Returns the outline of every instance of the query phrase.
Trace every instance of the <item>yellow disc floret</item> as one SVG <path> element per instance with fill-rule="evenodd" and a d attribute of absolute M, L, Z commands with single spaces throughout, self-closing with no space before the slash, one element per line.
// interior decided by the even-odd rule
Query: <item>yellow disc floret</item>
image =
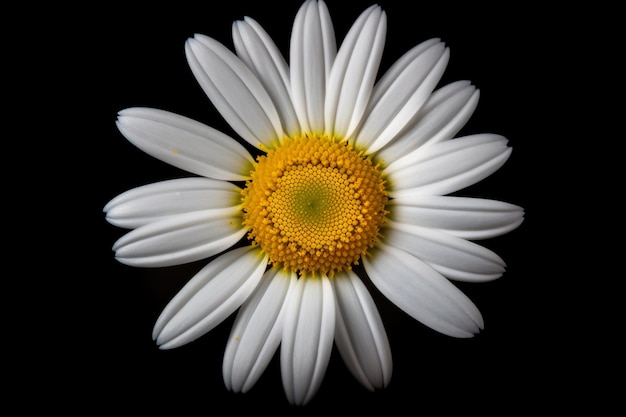
<path fill-rule="evenodd" d="M 332 275 L 337 271 L 350 269 L 374 243 L 386 212 L 387 194 L 378 167 L 347 143 L 334 140 L 325 136 L 303 136 L 294 138 L 286 138 L 281 145 L 257 158 L 257 164 L 243 192 L 244 225 L 249 229 L 248 237 L 268 255 L 271 263 L 305 274 L 322 273 Z"/>

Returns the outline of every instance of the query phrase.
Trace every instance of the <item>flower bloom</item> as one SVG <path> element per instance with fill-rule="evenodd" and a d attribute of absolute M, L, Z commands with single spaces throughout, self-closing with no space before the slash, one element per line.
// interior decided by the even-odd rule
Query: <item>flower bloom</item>
<path fill-rule="evenodd" d="M 482 282 L 501 277 L 506 263 L 493 252 L 472 241 L 508 233 L 523 222 L 523 208 L 503 202 L 447 195 L 480 181 L 503 165 L 512 151 L 504 137 L 492 133 L 455 137 L 476 108 L 480 92 L 466 80 L 436 88 L 449 59 L 449 49 L 438 39 L 427 40 L 405 53 L 381 77 L 377 78 L 386 32 L 386 14 L 376 5 L 359 15 L 338 49 L 329 12 L 323 1 L 307 0 L 296 15 L 291 36 L 289 65 L 263 28 L 251 18 L 233 23 L 234 52 L 207 36 L 197 35 L 186 42 L 186 58 L 201 87 L 238 136 L 259 150 L 255 158 L 240 142 L 210 127 L 177 114 L 151 108 L 130 108 L 120 112 L 117 123 L 120 132 L 138 148 L 195 176 L 164 181 L 132 189 L 111 200 L 105 208 L 108 222 L 131 230 L 113 245 L 117 260 L 130 266 L 153 267 L 177 265 L 216 256 L 169 302 L 155 324 L 153 337 L 161 349 L 175 348 L 197 339 L 237 311 L 223 359 L 223 378 L 228 389 L 243 393 L 253 386 L 279 348 L 283 387 L 290 403 L 306 404 L 320 387 L 334 343 L 353 376 L 368 389 L 384 388 L 390 381 L 392 369 L 391 350 L 380 315 L 362 279 L 367 279 L 392 303 L 428 327 L 452 337 L 471 337 L 484 327 L 479 309 L 450 280 Z M 352 266 L 362 264 L 364 274 L 357 275 Z"/>

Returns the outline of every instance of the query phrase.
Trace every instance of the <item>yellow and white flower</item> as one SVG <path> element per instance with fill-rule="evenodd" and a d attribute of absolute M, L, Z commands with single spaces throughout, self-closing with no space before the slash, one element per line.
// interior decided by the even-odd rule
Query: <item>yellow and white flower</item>
<path fill-rule="evenodd" d="M 155 267 L 177 265 L 219 255 L 198 272 L 168 304 L 155 324 L 153 337 L 162 349 L 175 348 L 200 337 L 237 311 L 223 360 L 223 378 L 228 389 L 243 393 L 253 386 L 279 348 L 283 385 L 288 400 L 296 405 L 308 402 L 320 387 L 334 343 L 354 377 L 370 390 L 387 386 L 392 374 L 391 352 L 381 317 L 362 279 L 368 279 L 388 299 L 412 317 L 435 330 L 454 337 L 471 337 L 484 327 L 479 309 L 450 280 L 481 282 L 501 277 L 506 265 L 499 255 L 471 241 L 508 233 L 523 222 L 523 208 L 494 200 L 446 196 L 485 178 L 504 164 L 511 152 L 504 137 L 490 133 L 455 137 L 474 111 L 480 92 L 468 82 L 459 80 L 435 90 L 446 67 L 450 51 L 440 39 L 427 40 L 407 52 L 377 80 L 386 32 L 386 14 L 376 5 L 360 14 L 338 49 L 331 19 L 324 1 L 307 0 L 299 9 L 293 26 L 288 63 L 258 22 L 248 17 L 233 24 L 234 52 L 207 36 L 196 35 L 186 43 L 186 55 L 194 76 L 219 112 L 241 138 L 259 150 L 255 158 L 240 142 L 210 127 L 180 115 L 149 108 L 129 108 L 118 113 L 119 132 L 143 151 L 195 176 L 159 182 L 130 190 L 114 198 L 105 208 L 108 222 L 131 230 L 113 245 L 117 260 L 130 266 Z M 360 262 L 367 276 L 359 276 L 351 269 Z"/>

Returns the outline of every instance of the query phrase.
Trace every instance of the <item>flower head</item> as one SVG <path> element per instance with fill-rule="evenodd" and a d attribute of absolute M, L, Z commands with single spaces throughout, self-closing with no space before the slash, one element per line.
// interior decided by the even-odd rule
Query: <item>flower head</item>
<path fill-rule="evenodd" d="M 386 32 L 386 15 L 379 6 L 371 6 L 357 18 L 338 49 L 328 9 L 323 1 L 307 0 L 297 12 L 291 36 L 289 66 L 264 29 L 250 17 L 233 24 L 234 52 L 207 36 L 196 35 L 185 44 L 188 62 L 201 87 L 238 136 L 258 150 L 254 156 L 236 140 L 212 128 L 182 116 L 156 109 L 132 108 L 121 111 L 117 122 L 120 132 L 141 150 L 196 176 L 153 183 L 124 192 L 104 207 L 109 223 L 132 230 L 117 241 L 113 248 L 119 261 L 132 266 L 155 267 L 181 264 L 217 256 L 193 277 L 165 308 L 155 324 L 153 337 L 162 349 L 174 348 L 197 339 L 237 311 L 224 356 L 223 377 L 229 390 L 245 392 L 254 385 L 279 347 L 283 386 L 290 403 L 305 404 L 314 396 L 324 376 L 334 342 L 351 373 L 368 389 L 384 388 L 390 381 L 392 365 L 390 345 L 374 301 L 362 280 L 369 280 L 381 293 L 410 316 L 437 331 L 455 337 L 471 337 L 484 327 L 480 311 L 450 280 L 481 282 L 498 278 L 504 271 L 504 261 L 496 254 L 472 241 L 507 233 L 523 222 L 523 209 L 514 205 L 492 200 L 447 196 L 488 176 L 504 164 L 512 151 L 505 138 L 490 133 L 455 138 L 477 106 L 478 90 L 465 80 L 435 89 L 447 65 L 450 50 L 438 39 L 427 40 L 407 52 L 377 80 Z M 364 274 L 357 275 L 352 267 L 362 263 Z"/>

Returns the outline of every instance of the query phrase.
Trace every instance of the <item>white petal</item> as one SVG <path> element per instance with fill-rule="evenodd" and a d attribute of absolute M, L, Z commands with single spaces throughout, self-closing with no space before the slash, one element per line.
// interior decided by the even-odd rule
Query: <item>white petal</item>
<path fill-rule="evenodd" d="M 351 28 L 339 49 L 330 74 L 325 103 L 325 113 L 326 133 L 340 137 L 349 137 L 360 122 L 370 98 L 383 51 L 386 32 L 386 16 L 379 6 L 371 6 L 360 15 Z"/>
<path fill-rule="evenodd" d="M 269 147 L 281 140 L 284 135 L 278 113 L 268 93 L 249 68 L 235 55 L 223 45 L 211 38 L 201 35 L 197 35 L 186 42 L 186 54 L 191 69 L 203 89 L 217 109 L 236 132 L 244 139 L 254 146 L 258 147 L 262 144 Z"/>
<path fill-rule="evenodd" d="M 430 95 L 439 81 L 447 65 L 449 58 L 449 51 L 442 42 L 435 39 L 425 42 L 411 49 L 390 68 L 375 87 L 365 120 L 355 140 L 357 146 L 367 149 L 369 153 L 375 152 L 395 137 L 415 116 Z"/>
<path fill-rule="evenodd" d="M 208 126 L 183 116 L 157 109 L 143 108 L 129 108 L 120 112 L 117 123 L 118 129 L 133 144 L 150 155 L 179 168 L 198 175 L 222 180 L 239 181 L 248 179 L 254 160 L 244 147 L 228 136 Z"/>
<path fill-rule="evenodd" d="M 507 146 L 507 140 L 502 136 L 491 134 L 480 134 L 455 139 L 422 147 L 390 164 L 382 173 L 390 177 L 393 188 L 390 193 L 391 197 L 396 198 L 413 195 L 442 195 L 457 191 L 475 183 L 487 177 L 503 165 L 510 155 L 511 148 Z"/>
<path fill-rule="evenodd" d="M 467 81 L 459 81 L 447 85 L 434 92 L 420 110 L 416 118 L 391 142 L 386 145 L 378 152 L 377 157 L 386 165 L 405 155 L 423 145 L 452 139 L 468 121 L 477 106 L 479 98 L 479 91 Z"/>
<path fill-rule="evenodd" d="M 302 130 L 306 132 L 320 134 L 324 132 L 324 103 L 326 91 L 326 85 L 336 53 L 336 41 L 334 31 L 329 13 L 325 3 L 321 1 L 308 0 L 300 8 L 295 19 L 292 32 L 290 46 L 290 74 L 294 107 L 298 116 Z"/>
<path fill-rule="evenodd" d="M 232 250 L 216 258 L 194 276 L 167 305 L 156 322 L 153 332 L 153 337 L 162 350 L 178 347 L 196 339 L 209 331 L 231 314 L 249 297 L 261 279 L 265 270 L 268 259 L 260 253 L 260 250 L 248 246 Z"/>
<path fill-rule="evenodd" d="M 355 377 L 368 389 L 383 388 L 387 386 L 391 378 L 392 370 L 392 359 L 390 347 L 381 317 L 367 288 L 354 272 L 349 271 L 336 274 L 331 281 L 334 289 L 337 302 L 337 320 L 335 332 L 335 341 L 338 349 L 347 366 Z"/>
<path fill-rule="evenodd" d="M 230 247 L 239 241 L 245 235 L 246 230 L 242 225 L 241 210 L 236 208 L 206 210 L 170 216 L 156 222 L 150 223 L 129 232 L 118 240 L 113 247 L 117 259 L 126 265 L 145 267 L 157 267 L 177 265 L 195 261 L 212 256 Z"/>
<path fill-rule="evenodd" d="M 499 201 L 485 199 L 461 197 L 416 195 L 416 196 L 398 198 L 390 201 L 390 218 L 398 222 L 438 229 L 465 239 L 487 239 L 507 233 L 519 226 L 523 221 L 524 211 L 522 207 Z"/>
<path fill-rule="evenodd" d="M 326 370 L 332 349 L 335 324 L 335 302 L 332 286 L 326 276 L 313 278 L 305 277 L 298 280 L 293 292 L 290 292 L 284 320 L 283 338 L 281 345 L 281 369 L 283 385 L 287 398 L 292 404 L 301 405 L 306 404 L 318 390 Z"/>
<path fill-rule="evenodd" d="M 495 253 L 479 245 L 461 238 L 447 234 L 441 231 L 403 223 L 388 221 L 385 236 L 385 243 L 403 250 L 426 262 L 443 275 L 451 279 L 476 282 L 493 280 L 501 276 L 505 268 L 505 262 Z"/>
<path fill-rule="evenodd" d="M 119 227 L 136 228 L 169 216 L 208 209 L 228 208 L 238 206 L 241 202 L 240 188 L 228 182 L 198 177 L 169 180 L 138 187 L 125 192 L 112 199 L 104 208 L 107 221 Z"/>
<path fill-rule="evenodd" d="M 288 65 L 275 44 L 265 30 L 253 19 L 246 17 L 244 21 L 238 21 L 233 24 L 233 36 L 235 48 L 238 55 L 252 70 L 266 89 L 275 105 L 286 133 L 292 137 L 300 134 L 300 126 L 292 102 L 290 90 L 291 90 Z"/>
<path fill-rule="evenodd" d="M 471 337 L 483 328 L 483 319 L 475 305 L 455 286 L 439 273 L 422 261 L 406 252 L 379 242 L 377 246 L 378 251 L 373 252 L 372 256 L 363 258 L 364 267 L 373 284 L 379 289 L 384 296 L 409 315 L 429 327 L 444 334 L 455 337 Z"/>
<path fill-rule="evenodd" d="M 248 300 L 243 304 L 236 317 L 225 351 L 223 365 L 223 374 L 226 387 L 235 392 L 246 392 L 254 385 L 265 369 L 279 346 L 282 334 L 283 316 L 285 301 L 288 297 L 289 290 L 294 286 L 297 280 L 297 275 L 277 268 L 272 268 L 264 275 L 260 284 Z"/>

